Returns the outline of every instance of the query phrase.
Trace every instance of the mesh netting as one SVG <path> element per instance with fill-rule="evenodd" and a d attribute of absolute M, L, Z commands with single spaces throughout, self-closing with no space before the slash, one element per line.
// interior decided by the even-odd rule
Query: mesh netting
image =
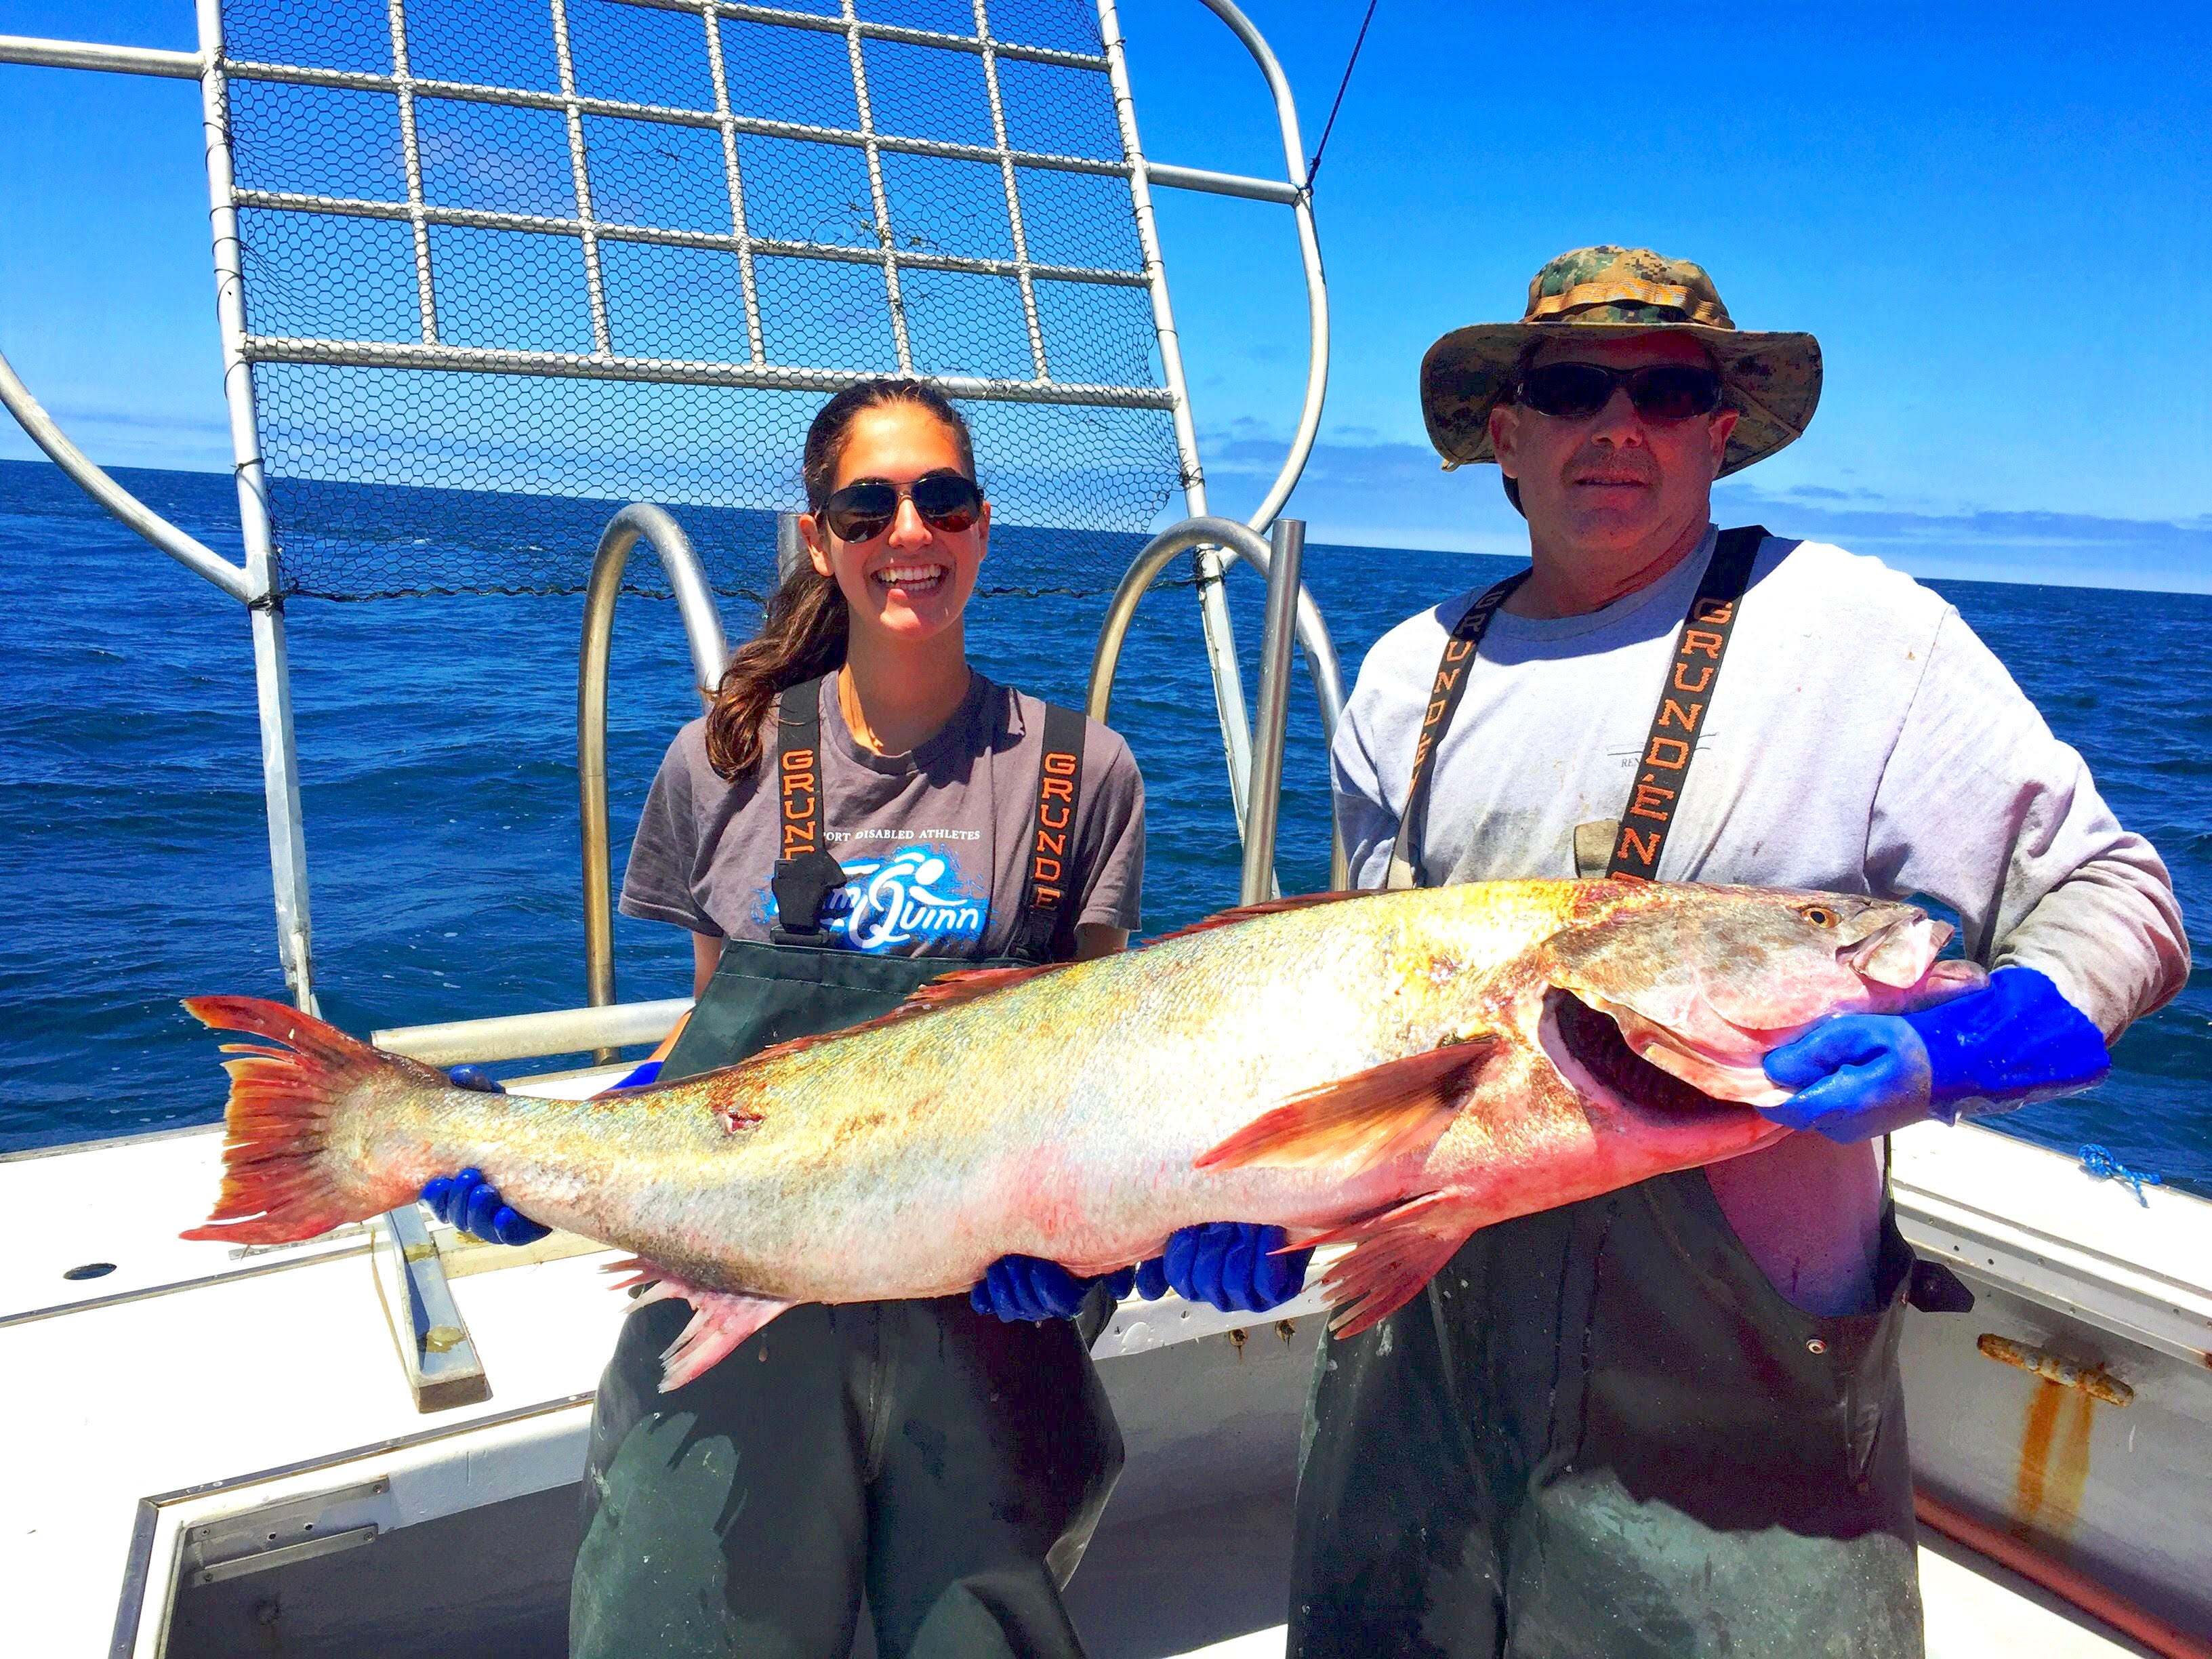
<path fill-rule="evenodd" d="M 257 410 L 287 591 L 346 599 L 450 592 L 576 592 L 605 520 L 633 499 L 674 507 L 720 590 L 757 596 L 774 583 L 774 512 L 804 506 L 797 466 L 805 428 L 830 392 L 866 374 L 907 372 L 939 380 L 969 416 L 1000 536 L 984 592 L 1108 590 L 1181 477 L 1133 206 L 1096 11 L 1088 0 L 788 0 L 775 8 L 714 0 L 224 0 L 228 95 Z"/>

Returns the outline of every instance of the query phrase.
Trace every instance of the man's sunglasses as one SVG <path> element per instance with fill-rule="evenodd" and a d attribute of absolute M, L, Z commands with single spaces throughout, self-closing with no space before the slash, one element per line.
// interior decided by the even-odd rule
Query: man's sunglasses
<path fill-rule="evenodd" d="M 902 499 L 911 499 L 919 516 L 931 527 L 951 534 L 968 531 L 980 520 L 984 498 L 976 481 L 954 471 L 927 473 L 910 484 L 900 485 L 877 479 L 861 479 L 833 493 L 818 511 L 818 520 L 840 539 L 848 543 L 866 542 L 884 534 L 896 519 Z"/>
<path fill-rule="evenodd" d="M 1711 368 L 1690 364 L 1653 364 L 1622 370 L 1592 363 L 1562 362 L 1532 368 L 1522 376 L 1515 390 L 1515 401 L 1545 416 L 1572 420 L 1586 419 L 1600 412 L 1610 401 L 1615 386 L 1624 387 L 1637 414 L 1650 421 L 1674 422 L 1710 413 L 1721 404 L 1723 386 L 1721 377 Z"/>

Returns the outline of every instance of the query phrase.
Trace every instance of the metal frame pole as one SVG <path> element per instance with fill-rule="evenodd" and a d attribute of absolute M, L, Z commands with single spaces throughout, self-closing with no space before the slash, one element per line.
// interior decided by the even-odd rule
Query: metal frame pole
<path fill-rule="evenodd" d="M 202 54 L 95 43 L 0 34 L 0 63 L 135 74 L 168 78 L 200 80 L 206 70 L 206 59 Z"/>
<path fill-rule="evenodd" d="M 1126 160 L 1130 165 L 1135 222 L 1145 264 L 1166 386 L 1173 399 L 1173 418 L 1188 518 L 1203 519 L 1207 512 L 1203 474 L 1128 76 L 1123 40 L 1115 0 L 1096 0 Z M 1223 556 L 1212 547 L 1200 546 L 1194 554 L 1203 633 L 1212 675 L 1236 820 L 1242 838 L 1247 819 L 1251 737 L 1240 666 L 1223 580 Z"/>
<path fill-rule="evenodd" d="M 1201 0 L 1237 37 L 1254 58 L 1267 83 L 1278 115 L 1309 302 L 1309 370 L 1299 422 L 1276 479 L 1248 522 L 1256 531 L 1264 532 L 1291 495 L 1318 433 L 1327 386 L 1330 342 L 1326 285 L 1295 103 L 1285 75 L 1261 33 L 1231 0 Z M 1196 188 L 1219 188 L 1221 182 L 1187 170 L 1174 183 Z"/>
<path fill-rule="evenodd" d="M 142 538 L 234 599 L 249 601 L 253 592 L 246 573 L 158 514 L 124 489 L 86 456 L 60 428 L 14 372 L 3 354 L 0 354 L 0 402 L 52 461 L 96 502 Z"/>
<path fill-rule="evenodd" d="M 1241 903 L 1252 904 L 1273 897 L 1278 891 L 1273 867 L 1286 733 L 1291 661 L 1305 528 L 1302 520 L 1279 518 L 1270 529 L 1271 559 L 1267 574 L 1267 599 L 1261 649 L 1258 717 L 1253 754 L 1249 811 L 1243 850 Z"/>
<path fill-rule="evenodd" d="M 245 355 L 246 328 L 228 130 L 220 0 L 197 0 L 211 240 L 226 398 L 230 423 L 247 581 L 273 890 L 280 955 L 291 997 L 299 1007 L 315 1012 L 308 880 L 280 570 L 269 511 L 255 412 L 251 368 Z"/>

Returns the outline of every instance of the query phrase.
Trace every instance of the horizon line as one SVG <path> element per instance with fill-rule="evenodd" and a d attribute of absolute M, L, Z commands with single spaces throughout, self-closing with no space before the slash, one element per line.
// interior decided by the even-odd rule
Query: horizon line
<path fill-rule="evenodd" d="M 2053 576 L 2006 574 L 1972 559 L 1952 557 L 1936 561 L 1942 568 L 1905 571 L 1917 580 L 2109 592 L 2162 592 L 2187 597 L 2212 597 L 2212 570 L 2191 585 L 2177 585 L 2172 579 L 2156 580 L 2162 574 L 2099 570 L 2077 564 L 2060 566 Z M 1484 547 L 1449 545 L 1442 533 L 1420 541 L 1385 541 L 1332 520 L 1309 520 L 1309 546 L 1419 554 L 1440 557 L 1515 560 L 1526 556 Z M 101 469 L 110 473 L 152 472 L 222 482 L 231 476 L 228 470 L 200 466 L 119 464 Z M 306 482 L 346 482 L 369 488 L 428 489 L 490 495 L 524 495 L 548 500 L 614 500 L 559 493 L 488 489 L 471 492 L 466 486 L 429 485 L 346 481 L 302 480 Z M 46 468 L 75 487 L 75 483 L 51 457 L 0 456 L 0 464 Z M 2181 526 L 2167 520 L 2124 520 L 2083 514 L 2073 516 L 2117 525 Z M 1933 523 L 1972 515 L 1913 514 Z M 1008 528 L 1053 530 L 1054 526 L 1008 525 Z M 80 490 L 82 500 L 99 505 Z M 1821 540 L 1816 533 L 1801 539 Z M 1795 505 L 1775 497 L 1778 505 Z"/>

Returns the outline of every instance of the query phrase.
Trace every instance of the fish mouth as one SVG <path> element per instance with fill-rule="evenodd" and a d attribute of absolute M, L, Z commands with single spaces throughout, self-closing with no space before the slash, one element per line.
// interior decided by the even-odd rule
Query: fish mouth
<path fill-rule="evenodd" d="M 1568 991 L 1555 988 L 1547 991 L 1540 1028 L 1540 1042 L 1557 1069 L 1582 1096 L 1607 1098 L 1644 1121 L 1676 1125 L 1718 1114 L 1737 1115 L 1747 1109 L 1743 1103 L 1717 1098 L 1642 1057 L 1631 1048 L 1613 1018 Z"/>

